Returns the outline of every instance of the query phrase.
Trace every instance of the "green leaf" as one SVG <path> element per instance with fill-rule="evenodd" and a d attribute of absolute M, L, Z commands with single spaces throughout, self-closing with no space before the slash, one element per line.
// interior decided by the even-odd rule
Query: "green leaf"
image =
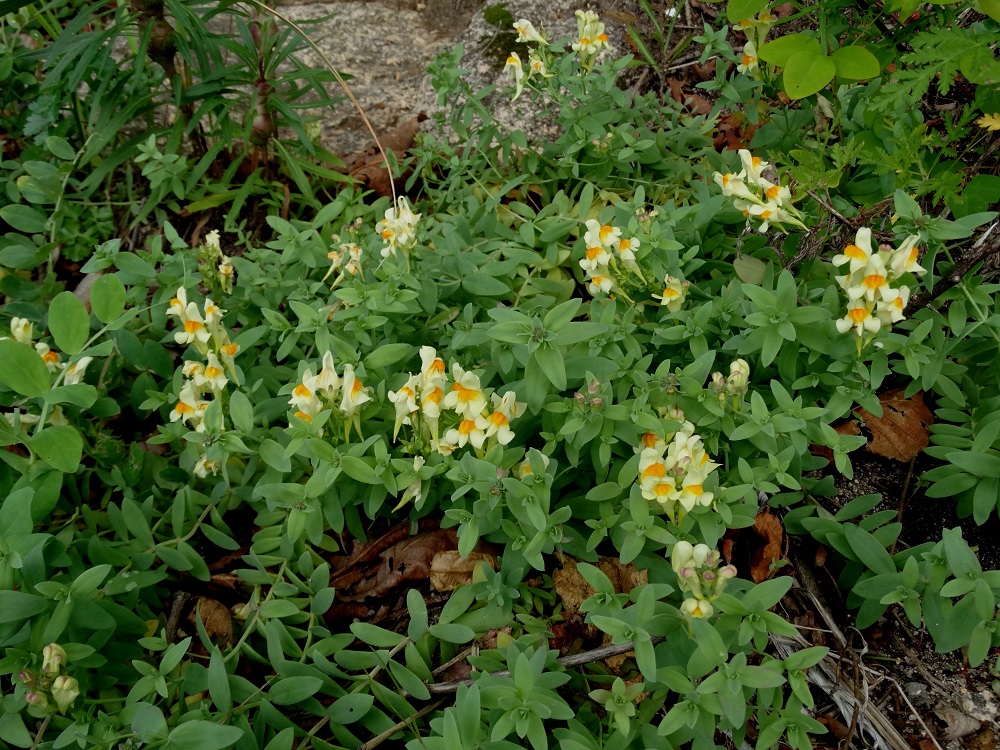
<path fill-rule="evenodd" d="M 836 67 L 833 61 L 828 57 L 816 52 L 799 52 L 788 58 L 784 71 L 784 81 L 785 91 L 791 99 L 801 99 L 816 93 L 825 87 L 834 77 L 836 73 Z"/>
<path fill-rule="evenodd" d="M 224 726 L 207 721 L 197 720 L 181 724 L 173 729 L 168 736 L 167 747 L 173 750 L 222 750 L 231 746 L 243 737 L 243 730 L 233 726 Z"/>
<path fill-rule="evenodd" d="M 438 623 L 430 628 L 430 634 L 439 639 L 450 643 L 463 644 L 472 641 L 475 637 L 475 632 L 469 626 L 453 623 Z"/>
<path fill-rule="evenodd" d="M 89 338 L 89 315 L 83 302 L 72 292 L 65 291 L 55 297 L 50 306 L 48 316 L 49 328 L 57 346 L 63 351 L 69 354 L 78 354 Z"/>
<path fill-rule="evenodd" d="M 844 534 L 851 549 L 870 570 L 880 574 L 895 574 L 897 570 L 891 556 L 882 544 L 868 532 L 853 524 L 845 524 L 844 529 Z"/>
<path fill-rule="evenodd" d="M 51 378 L 43 360 L 32 347 L 12 339 L 0 340 L 0 362 L 5 363 L 0 370 L 0 382 L 23 396 L 34 397 L 43 395 L 50 388 Z"/>
<path fill-rule="evenodd" d="M 47 219 L 43 213 L 29 206 L 18 204 L 11 204 L 0 208 L 0 218 L 9 224 L 15 230 L 26 234 L 43 233 L 46 228 Z"/>
<path fill-rule="evenodd" d="M 727 18 L 732 23 L 736 23 L 753 17 L 767 6 L 770 0 L 730 0 L 727 6 Z"/>
<path fill-rule="evenodd" d="M 30 442 L 30 447 L 40 457 L 56 469 L 66 473 L 74 473 L 79 466 L 82 457 L 83 441 L 79 433 L 74 427 L 67 425 L 48 426 L 33 437 Z"/>
<path fill-rule="evenodd" d="M 252 432 L 253 426 L 253 405 L 245 394 L 240 391 L 234 391 L 230 397 L 230 415 L 235 428 L 244 433 L 248 433 Z"/>
<path fill-rule="evenodd" d="M 395 632 L 367 623 L 357 622 L 350 625 L 351 632 L 365 644 L 378 648 L 393 648 L 397 646 L 405 640 L 405 636 Z"/>
<path fill-rule="evenodd" d="M 961 469 L 972 474 L 982 477 L 1000 478 L 1000 457 L 994 453 L 983 453 L 968 451 L 960 451 L 947 454 L 946 458 Z"/>
<path fill-rule="evenodd" d="M 49 608 L 50 601 L 43 597 L 19 591 L 0 590 L 0 624 L 18 622 L 45 611 Z"/>
<path fill-rule="evenodd" d="M 565 365 L 562 352 L 550 345 L 542 344 L 535 352 L 533 356 L 541 370 L 552 385 L 558 390 L 563 390 L 567 387 Z"/>
<path fill-rule="evenodd" d="M 405 343 L 392 343 L 382 345 L 365 359 L 365 366 L 369 369 L 383 369 L 388 366 L 402 361 L 410 357 L 414 349 L 412 345 Z"/>
<path fill-rule="evenodd" d="M 327 711 L 327 715 L 334 724 L 346 725 L 357 721 L 366 715 L 374 703 L 374 696 L 364 693 L 356 693 L 343 696 L 335 701 Z"/>
<path fill-rule="evenodd" d="M 45 140 L 45 145 L 52 154 L 58 158 L 65 161 L 73 161 L 76 157 L 76 152 L 66 139 L 58 136 L 48 136 Z M 26 5 L 29 3 L 20 3 Z"/>
<path fill-rule="evenodd" d="M 778 67 L 785 67 L 792 56 L 803 52 L 821 55 L 821 48 L 819 42 L 813 37 L 800 33 L 783 36 L 763 45 L 758 52 L 760 59 Z"/>
<path fill-rule="evenodd" d="M 733 264 L 734 271 L 740 280 L 749 284 L 760 285 L 764 278 L 767 267 L 766 263 L 752 256 L 739 254 Z"/>
<path fill-rule="evenodd" d="M 126 290 L 122 282 L 114 275 L 103 275 L 96 280 L 91 290 L 91 306 L 94 313 L 100 321 L 107 324 L 117 319 L 124 310 L 126 295 Z"/>
<path fill-rule="evenodd" d="M 207 684 L 210 697 L 217 708 L 227 714 L 232 708 L 232 696 L 224 659 L 219 649 L 215 647 L 212 653 L 207 671 Z"/>
<path fill-rule="evenodd" d="M 59 386 L 50 390 L 43 395 L 44 402 L 51 405 L 63 403 L 67 403 L 84 408 L 88 408 L 96 402 L 98 394 L 96 387 L 83 383 L 79 383 L 66 386 Z"/>
<path fill-rule="evenodd" d="M 858 46 L 845 46 L 833 52 L 830 57 L 836 67 L 836 77 L 853 81 L 872 78 L 880 74 L 880 63 L 868 49 Z"/>
<path fill-rule="evenodd" d="M 423 635 L 427 628 L 428 622 L 428 615 L 425 600 L 418 590 L 411 588 L 407 593 L 407 606 L 410 616 L 407 633 L 411 641 L 416 642 Z"/>
<path fill-rule="evenodd" d="M 33 737 L 28 731 L 20 714 L 12 711 L 7 711 L 0 718 L 0 739 L 9 744 L 15 747 L 22 748 L 27 748 L 31 746 L 33 742 Z"/>
<path fill-rule="evenodd" d="M 466 276 L 462 280 L 462 287 L 470 293 L 479 296 L 483 296 L 494 297 L 506 295 L 510 292 L 509 286 L 501 281 L 491 276 L 481 273 L 474 273 Z"/>
<path fill-rule="evenodd" d="M 322 686 L 323 682 L 321 678 L 310 676 L 294 676 L 279 680 L 272 685 L 268 692 L 268 698 L 274 703 L 280 705 L 292 705 L 300 703 L 307 698 L 314 696 Z"/>

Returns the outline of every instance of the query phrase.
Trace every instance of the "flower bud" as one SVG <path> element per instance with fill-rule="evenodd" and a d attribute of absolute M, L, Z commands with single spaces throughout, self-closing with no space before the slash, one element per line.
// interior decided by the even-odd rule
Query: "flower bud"
<path fill-rule="evenodd" d="M 748 363 L 742 359 L 738 359 L 730 364 L 730 374 L 728 380 L 728 384 L 734 393 L 734 395 L 741 395 L 746 393 L 748 388 L 748 380 L 750 372 Z"/>
<path fill-rule="evenodd" d="M 734 578 L 737 574 L 737 568 L 733 565 L 726 565 L 719 569 L 719 576 L 725 579 L 729 579 Z"/>
<path fill-rule="evenodd" d="M 582 392 L 578 392 L 574 394 L 574 399 L 580 407 L 584 406 L 586 402 L 586 398 Z"/>
<path fill-rule="evenodd" d="M 75 678 L 63 675 L 59 675 L 53 682 L 52 689 L 52 696 L 58 707 L 60 713 L 65 713 L 79 695 L 79 686 L 78 682 Z"/>
<path fill-rule="evenodd" d="M 602 406 L 604 402 L 603 398 L 597 397 L 599 398 L 594 398 L 591 402 L 591 406 L 594 408 L 598 408 Z"/>
<path fill-rule="evenodd" d="M 601 383 L 596 379 L 588 382 L 588 393 L 592 395 L 599 393 L 601 389 Z"/>
<path fill-rule="evenodd" d="M 56 643 L 52 643 L 43 648 L 43 661 L 42 670 L 45 675 L 50 676 L 54 676 L 60 673 L 65 665 L 67 660 L 67 655 L 64 649 Z"/>
<path fill-rule="evenodd" d="M 702 579 L 707 582 L 712 581 L 716 579 L 716 573 L 710 570 L 703 573 Z"/>
<path fill-rule="evenodd" d="M 48 700 L 44 693 L 34 691 L 30 691 L 26 694 L 25 698 L 28 704 L 44 711 L 48 706 Z"/>

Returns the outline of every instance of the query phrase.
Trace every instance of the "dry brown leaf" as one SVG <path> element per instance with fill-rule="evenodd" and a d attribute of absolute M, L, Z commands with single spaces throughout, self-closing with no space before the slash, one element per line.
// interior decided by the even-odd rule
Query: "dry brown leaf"
<path fill-rule="evenodd" d="M 596 593 L 579 572 L 576 561 L 567 557 L 563 567 L 553 573 L 553 585 L 567 611 L 577 611 L 584 600 Z M 633 563 L 624 566 L 617 558 L 601 558 L 596 566 L 608 577 L 616 593 L 628 593 L 637 586 L 648 582 L 648 571 L 637 569 Z"/>
<path fill-rule="evenodd" d="M 982 722 L 947 704 L 941 704 L 933 709 L 934 714 L 947 726 L 940 738 L 946 741 L 950 741 L 964 737 L 977 731 L 981 728 Z"/>
<path fill-rule="evenodd" d="M 480 563 L 485 562 L 493 568 L 497 569 L 497 561 L 495 557 L 489 554 L 473 550 L 467 558 L 463 558 L 457 549 L 439 552 L 434 555 L 431 563 L 429 577 L 431 586 L 436 590 L 442 592 L 451 591 L 463 585 L 471 583 L 474 571 Z"/>
<path fill-rule="evenodd" d="M 221 640 L 224 645 L 232 644 L 233 634 L 232 617 L 228 608 L 217 600 L 205 597 L 197 597 L 195 607 L 187 618 L 193 627 L 197 626 L 195 617 L 197 612 L 206 631 L 211 638 Z"/>
<path fill-rule="evenodd" d="M 376 146 L 373 144 L 352 158 L 345 159 L 345 165 L 351 177 L 359 180 L 379 196 L 392 197 L 392 181 L 383 156 Z M 385 132 L 379 139 L 384 150 L 392 152 L 400 160 L 412 146 L 416 135 L 419 131 L 419 123 L 426 119 L 426 115 L 422 113 Z M 407 175 L 401 175 L 396 181 L 397 188 L 401 187 L 401 182 Z"/>
<path fill-rule="evenodd" d="M 855 412 L 871 432 L 872 438 L 868 444 L 868 449 L 877 455 L 908 463 L 929 445 L 929 427 L 934 421 L 933 414 L 923 401 L 922 392 L 917 392 L 912 398 L 904 398 L 904 389 L 897 389 L 886 393 L 878 397 L 883 409 L 883 417 L 877 417 L 862 408 Z"/>
<path fill-rule="evenodd" d="M 753 531 L 764 541 L 762 546 L 755 546 L 750 556 L 751 570 L 751 575 L 755 583 L 759 583 L 772 577 L 776 573 L 776 569 L 772 569 L 772 565 L 782 558 L 783 528 L 779 518 L 766 509 L 756 516 Z"/>
<path fill-rule="evenodd" d="M 454 529 L 440 529 L 435 531 L 418 534 L 393 545 L 381 553 L 381 563 L 369 577 L 359 582 L 355 589 L 355 595 L 341 597 L 346 600 L 358 599 L 370 596 L 382 596 L 405 581 L 427 579 L 430 573 L 431 564 L 436 554 L 451 549 L 457 549 L 457 535 Z"/>

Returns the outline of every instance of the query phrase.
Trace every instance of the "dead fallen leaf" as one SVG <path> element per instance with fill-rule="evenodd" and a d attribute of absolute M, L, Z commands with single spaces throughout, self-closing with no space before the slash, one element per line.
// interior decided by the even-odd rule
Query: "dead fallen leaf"
<path fill-rule="evenodd" d="M 429 577 L 431 564 L 435 555 L 446 550 L 457 550 L 457 535 L 454 529 L 440 529 L 435 531 L 419 534 L 399 542 L 384 550 L 380 555 L 381 563 L 372 574 L 360 581 L 356 587 L 353 596 L 342 596 L 346 600 L 355 600 L 371 596 L 383 596 L 395 587 L 409 580 L 421 580 Z"/>
<path fill-rule="evenodd" d="M 435 590 L 443 592 L 452 590 L 472 582 L 473 573 L 478 565 L 483 562 L 496 570 L 498 561 L 490 554 L 473 550 L 467 558 L 463 558 L 456 549 L 442 551 L 435 554 L 432 560 L 429 574 L 430 584 Z"/>
<path fill-rule="evenodd" d="M 755 546 L 750 555 L 751 575 L 755 583 L 759 583 L 772 577 L 776 574 L 777 568 L 772 569 L 773 564 L 782 559 L 783 528 L 779 518 L 771 513 L 768 508 L 756 516 L 753 531 L 763 540 L 763 545 Z"/>
<path fill-rule="evenodd" d="M 941 739 L 949 741 L 964 737 L 980 729 L 982 722 L 946 704 L 941 704 L 933 709 L 935 716 L 946 724 L 946 728 L 942 734 Z"/>
<path fill-rule="evenodd" d="M 988 726 L 981 731 L 965 740 L 964 747 L 968 750 L 996 750 L 997 746 L 997 738 L 996 733 Z"/>
<path fill-rule="evenodd" d="M 233 634 L 232 617 L 228 608 L 217 600 L 205 597 L 197 597 L 194 608 L 189 615 L 188 619 L 192 626 L 197 627 L 196 616 L 200 617 L 203 626 L 210 637 L 221 641 L 225 645 L 232 644 Z"/>
<path fill-rule="evenodd" d="M 383 156 L 376 145 L 372 144 L 352 158 L 345 158 L 345 166 L 349 174 L 378 195 L 383 197 L 392 196 L 392 181 Z M 400 160 L 412 146 L 416 135 L 419 131 L 419 123 L 426 119 L 426 115 L 422 113 L 385 132 L 379 139 L 384 150 L 392 152 Z M 409 173 L 397 177 L 396 186 L 401 188 L 401 183 Z"/>
<path fill-rule="evenodd" d="M 883 393 L 879 398 L 884 413 L 880 418 L 863 409 L 859 409 L 855 412 L 872 434 L 872 438 L 867 447 L 873 454 L 908 463 L 929 445 L 929 427 L 934 421 L 933 414 L 923 401 L 922 392 L 917 392 L 912 398 L 905 398 L 903 388 Z"/>
<path fill-rule="evenodd" d="M 584 600 L 596 593 L 579 572 L 576 561 L 567 557 L 563 567 L 553 573 L 553 584 L 567 611 L 577 611 Z M 624 566 L 617 558 L 599 558 L 597 566 L 608 578 L 616 593 L 628 593 L 637 586 L 648 582 L 648 571 L 638 569 L 632 562 Z"/>

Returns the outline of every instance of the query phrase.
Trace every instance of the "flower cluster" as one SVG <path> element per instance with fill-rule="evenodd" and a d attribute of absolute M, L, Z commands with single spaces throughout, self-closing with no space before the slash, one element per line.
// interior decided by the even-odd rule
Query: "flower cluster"
<path fill-rule="evenodd" d="M 638 468 L 639 475 L 637 480 L 644 498 L 660 504 L 674 523 L 679 523 L 684 516 L 698 505 L 708 507 L 713 504 L 714 494 L 705 490 L 704 486 L 710 475 L 721 465 L 712 461 L 706 452 L 702 440 L 694 432 L 694 425 L 686 420 L 678 432 L 662 437 L 653 433 L 643 434 L 641 446 L 637 448 L 640 458 Z"/>
<path fill-rule="evenodd" d="M 221 399 L 225 388 L 231 380 L 236 381 L 235 357 L 239 348 L 237 344 L 231 342 L 228 332 L 221 322 L 225 312 L 206 297 L 201 311 L 196 303 L 187 301 L 186 291 L 182 286 L 171 301 L 166 314 L 176 316 L 182 328 L 173 335 L 176 343 L 192 345 L 207 361 L 185 360 L 182 371 L 184 380 L 169 418 L 171 422 L 180 422 L 196 432 L 203 433 L 206 428 L 204 421 L 205 414 L 212 399 Z M 220 462 L 210 460 L 202 453 L 193 468 L 195 475 L 204 478 L 216 474 L 220 467 Z"/>
<path fill-rule="evenodd" d="M 512 390 L 501 396 L 496 393 L 489 394 L 489 399 L 476 374 L 455 363 L 451 366 L 452 382 L 448 383 L 446 364 L 431 346 L 420 348 L 421 370 L 417 375 L 407 373 L 409 379 L 398 389 L 387 394 L 395 408 L 396 416 L 393 436 L 395 440 L 402 425 L 410 425 L 415 435 L 427 440 L 433 450 L 444 455 L 449 455 L 455 450 L 470 444 L 479 452 L 487 440 L 506 446 L 515 436 L 509 422 L 523 412 L 525 404 L 516 401 L 516 396 Z M 441 437 L 441 420 L 449 412 L 448 421 L 454 423 Z"/>
<path fill-rule="evenodd" d="M 600 52 L 608 48 L 608 38 L 605 32 L 605 26 L 593 11 L 576 10 L 576 14 L 578 30 L 578 40 L 572 44 L 573 51 L 577 53 L 582 67 L 586 70 L 591 70 Z"/>
<path fill-rule="evenodd" d="M 199 270 L 210 285 L 217 288 L 224 294 L 229 294 L 233 291 L 234 269 L 230 258 L 224 255 L 221 248 L 220 233 L 215 229 L 206 234 L 204 241 L 199 251 Z"/>
<path fill-rule="evenodd" d="M 548 43 L 542 34 L 535 29 L 531 22 L 526 19 L 520 19 L 512 25 L 518 36 L 518 42 L 528 44 L 537 44 L 547 47 Z M 515 93 L 512 99 L 516 100 L 522 92 L 525 78 L 525 72 L 519 55 L 512 51 L 507 58 L 504 68 L 513 78 Z M 528 68 L 527 77 L 537 74 L 545 78 L 550 77 L 554 74 L 549 73 L 546 58 L 541 48 L 534 48 L 529 51 Z"/>
<path fill-rule="evenodd" d="M 201 355 L 207 356 L 211 350 L 236 380 L 235 357 L 239 349 L 238 345 L 230 341 L 228 332 L 221 323 L 226 311 L 219 308 L 209 297 L 204 300 L 203 311 L 199 309 L 196 303 L 188 301 L 185 288 L 179 287 L 165 314 L 176 317 L 180 328 L 174 335 L 175 342 L 182 345 L 192 345 Z"/>
<path fill-rule="evenodd" d="M 853 329 L 861 341 L 867 332 L 870 338 L 883 327 L 889 328 L 904 317 L 903 313 L 911 291 L 909 286 L 901 281 L 906 274 L 921 275 L 927 271 L 919 265 L 918 235 L 908 236 L 897 250 L 887 245 L 881 246 L 877 252 L 873 252 L 871 230 L 863 227 L 857 231 L 854 243 L 848 245 L 843 252 L 833 258 L 833 266 L 840 268 L 847 265 L 847 273 L 835 278 L 846 294 L 848 302 L 847 314 L 836 323 L 841 334 Z"/>
<path fill-rule="evenodd" d="M 65 649 L 57 644 L 53 643 L 44 647 L 42 652 L 43 660 L 41 672 L 37 674 L 28 670 L 23 670 L 17 675 L 27 689 L 25 699 L 30 706 L 44 713 L 54 713 L 57 709 L 62 715 L 66 712 L 80 694 L 79 684 L 76 679 L 65 674 L 65 668 L 67 664 L 67 655 Z"/>
<path fill-rule="evenodd" d="M 348 276 L 355 276 L 362 272 L 361 260 L 362 250 L 360 246 L 353 242 L 340 242 L 340 235 L 334 233 L 333 238 L 336 248 L 331 250 L 327 256 L 331 263 L 330 267 L 323 279 L 324 281 L 336 272 L 340 271 L 330 286 L 335 287 Z"/>
<path fill-rule="evenodd" d="M 749 150 L 741 149 L 739 155 L 743 169 L 737 174 L 715 172 L 712 177 L 725 196 L 733 198 L 734 206 L 750 219 L 759 220 L 758 232 L 766 232 L 771 225 L 793 225 L 805 229 L 799 213 L 792 205 L 792 197 L 788 188 L 770 182 L 763 177 L 763 172 L 771 165 L 758 157 L 752 156 Z"/>
<path fill-rule="evenodd" d="M 744 19 L 736 24 L 735 28 L 743 32 L 746 36 L 747 40 L 742 53 L 741 61 L 737 66 L 737 70 L 741 73 L 756 77 L 759 69 L 758 51 L 765 42 L 767 35 L 774 22 L 770 13 L 765 9 L 755 18 Z"/>
<path fill-rule="evenodd" d="M 727 378 L 720 372 L 712 372 L 709 388 L 715 394 L 720 402 L 724 402 L 729 399 L 733 399 L 734 406 L 738 404 L 741 397 L 747 393 L 750 373 L 749 365 L 744 359 L 738 359 L 730 364 L 730 373 Z"/>
<path fill-rule="evenodd" d="M 405 196 L 397 198 L 395 205 L 386 210 L 383 219 L 376 224 L 375 230 L 385 244 L 381 251 L 381 256 L 385 258 L 399 250 L 408 261 L 410 251 L 416 244 L 415 230 L 421 215 L 413 213 Z"/>
<path fill-rule="evenodd" d="M 613 271 L 618 265 L 642 278 L 641 272 L 636 262 L 635 252 L 639 249 L 640 241 L 636 238 L 624 238 L 620 228 L 609 225 L 602 225 L 598 220 L 590 219 L 585 222 L 586 230 L 584 237 L 586 248 L 584 258 L 579 261 L 579 265 L 587 274 L 587 288 L 590 294 L 596 296 L 600 293 L 610 293 L 616 285 L 615 277 Z"/>
<path fill-rule="evenodd" d="M 661 295 L 653 294 L 653 298 L 659 300 L 662 306 L 666 307 L 669 312 L 678 312 L 681 308 L 686 297 L 690 282 L 681 280 L 669 274 L 664 277 L 664 289 Z"/>
<path fill-rule="evenodd" d="M 360 411 L 363 406 L 373 400 L 370 392 L 356 375 L 353 365 L 345 363 L 342 376 L 337 374 L 332 354 L 328 351 L 323 355 L 321 369 L 315 376 L 311 368 L 307 367 L 303 372 L 299 382 L 291 390 L 292 395 L 288 403 L 295 407 L 294 416 L 310 424 L 325 409 L 335 409 L 344 418 L 345 440 L 349 438 L 352 425 L 361 436 Z"/>
<path fill-rule="evenodd" d="M 733 565 L 719 566 L 721 560 L 718 552 L 704 544 L 693 545 L 685 541 L 679 541 L 674 546 L 671 556 L 671 566 L 677 576 L 679 587 L 686 595 L 680 610 L 689 621 L 695 618 L 705 618 L 712 615 L 714 608 L 711 602 L 722 593 L 727 581 L 735 576 L 737 571 Z"/>

